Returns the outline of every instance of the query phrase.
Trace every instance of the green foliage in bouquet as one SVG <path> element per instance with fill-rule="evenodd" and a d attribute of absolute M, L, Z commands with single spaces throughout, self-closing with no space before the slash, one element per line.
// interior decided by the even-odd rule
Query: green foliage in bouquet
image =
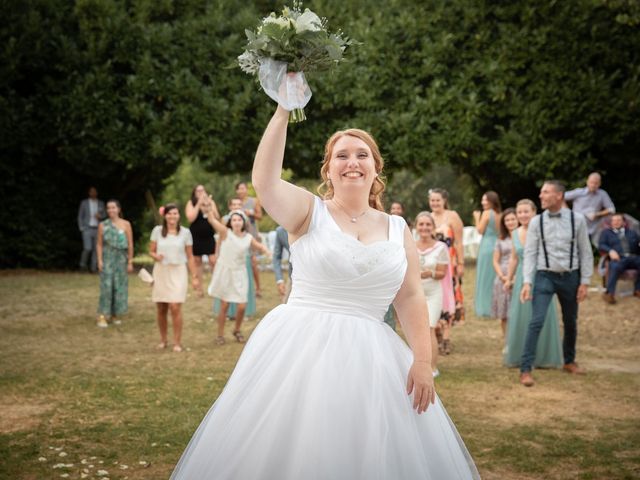
<path fill-rule="evenodd" d="M 344 60 L 344 51 L 354 42 L 339 31 L 331 34 L 327 29 L 327 18 L 320 18 L 308 8 L 302 11 L 302 3 L 294 2 L 292 9 L 285 6 L 280 16 L 273 12 L 262 20 L 256 31 L 246 29 L 247 42 L 244 53 L 238 57 L 238 62 L 241 69 L 248 74 L 256 75 L 259 69 L 261 59 L 269 58 L 287 63 L 289 72 L 309 72 L 326 70 Z"/>

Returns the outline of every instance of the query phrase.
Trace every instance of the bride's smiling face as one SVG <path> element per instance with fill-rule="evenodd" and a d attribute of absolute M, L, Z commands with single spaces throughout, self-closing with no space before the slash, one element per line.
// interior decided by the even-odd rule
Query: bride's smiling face
<path fill-rule="evenodd" d="M 364 141 L 356 137 L 346 135 L 337 140 L 333 148 L 329 165 L 328 173 L 335 190 L 345 187 L 348 188 L 355 186 L 361 187 L 368 193 L 377 174 L 376 171 L 374 158 L 370 148 Z"/>

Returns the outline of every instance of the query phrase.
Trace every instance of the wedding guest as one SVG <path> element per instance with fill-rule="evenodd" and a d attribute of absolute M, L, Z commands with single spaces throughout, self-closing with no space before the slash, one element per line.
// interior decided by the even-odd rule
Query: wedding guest
<path fill-rule="evenodd" d="M 256 290 L 255 283 L 254 274 L 252 266 L 252 258 L 253 254 L 250 250 L 247 254 L 246 263 L 249 284 L 244 315 L 246 320 L 250 320 L 257 312 Z M 228 200 L 228 206 L 229 212 L 222 217 L 222 223 L 226 224 L 229 219 L 230 213 L 237 210 L 244 211 L 242 201 L 235 197 Z M 227 312 L 227 319 L 231 320 L 235 319 L 237 306 L 235 302 L 229 302 L 229 306 Z M 221 304 L 220 299 L 215 298 L 213 304 L 213 312 L 215 317 L 219 315 Z M 216 248 L 219 249 L 219 243 Z"/>
<path fill-rule="evenodd" d="M 462 283 L 464 268 L 463 223 L 459 215 L 456 211 L 449 209 L 448 200 L 448 192 L 440 188 L 429 189 L 429 206 L 436 225 L 436 237 L 447 244 L 449 248 L 450 266 L 456 305 L 455 314 L 451 319 L 450 324 L 458 323 L 463 324 L 465 316 L 463 301 Z M 444 349 L 442 353 L 450 354 L 449 331 L 448 326 L 443 332 L 443 341 Z"/>
<path fill-rule="evenodd" d="M 523 284 L 523 267 L 524 247 L 530 222 L 535 215 L 537 209 L 535 203 L 529 199 L 522 199 L 516 205 L 516 215 L 520 226 L 511 234 L 513 245 L 505 287 L 512 292 L 509 307 L 505 346 L 503 354 L 503 364 L 508 367 L 520 367 L 527 333 L 532 316 L 532 307 L 531 302 L 520 303 L 520 294 Z M 541 331 L 535 355 L 534 366 L 542 368 L 562 368 L 562 347 L 556 310 L 555 300 L 550 302 L 546 314 L 544 325 Z"/>
<path fill-rule="evenodd" d="M 575 189 L 565 192 L 564 199 L 572 202 L 572 208 L 574 212 L 582 214 L 586 217 L 588 232 L 590 237 L 594 234 L 601 220 L 616 212 L 615 206 L 607 192 L 600 188 L 601 184 L 601 175 L 597 172 L 593 172 L 588 176 L 585 187 Z"/>
<path fill-rule="evenodd" d="M 213 229 L 207 220 L 207 215 L 213 215 L 219 219 L 220 215 L 216 203 L 206 191 L 204 185 L 198 185 L 193 189 L 190 200 L 186 203 L 185 212 L 187 219 L 190 224 L 189 229 L 193 238 L 193 254 L 198 280 L 200 287 L 196 292 L 199 297 L 203 297 L 203 256 L 207 256 L 208 262 L 212 269 L 215 264 L 215 250 L 216 244 Z"/>
<path fill-rule="evenodd" d="M 173 323 L 174 352 L 182 352 L 182 333 L 183 321 L 181 307 L 186 300 L 188 285 L 187 265 L 192 277 L 192 287 L 197 291 L 199 287 L 198 278 L 192 252 L 193 239 L 190 230 L 180 225 L 180 214 L 176 204 L 169 203 L 162 208 L 163 224 L 155 227 L 151 233 L 150 242 L 150 255 L 154 260 L 153 277 L 152 300 L 157 306 L 157 321 L 161 338 L 158 348 L 163 350 L 168 344 L 168 314 L 170 310 Z"/>
<path fill-rule="evenodd" d="M 287 287 L 287 283 L 284 278 L 282 270 L 282 264 L 283 250 L 286 250 L 290 257 L 290 248 L 288 240 L 288 235 L 286 231 L 282 226 L 277 226 L 275 233 L 275 239 L 272 263 L 279 295 L 281 299 L 281 303 L 286 303 L 290 290 L 290 284 L 292 276 L 292 264 L 289 259 L 289 287 Z"/>
<path fill-rule="evenodd" d="M 429 316 L 429 320 L 431 344 L 431 363 L 434 375 L 438 377 L 439 371 L 437 367 L 438 353 L 438 343 L 435 331 L 442 314 L 444 296 L 442 284 L 449 266 L 448 246 L 435 238 L 435 222 L 429 212 L 421 212 L 416 216 L 415 223 L 416 231 L 419 237 L 416 243 L 420 264 L 420 274 L 423 291 L 426 299 Z"/>
<path fill-rule="evenodd" d="M 88 267 L 92 273 L 97 271 L 97 259 L 96 244 L 98 232 L 98 228 L 100 221 L 106 217 L 104 201 L 98 199 L 98 193 L 96 188 L 92 186 L 88 190 L 88 198 L 82 200 L 79 206 L 77 218 L 78 227 L 82 236 L 83 249 L 81 254 L 79 266 L 81 270 L 86 271 Z"/>
<path fill-rule="evenodd" d="M 543 213 L 532 218 L 526 241 L 523 265 L 523 285 L 520 295 L 521 301 L 532 300 L 532 318 L 527 334 L 521 365 L 520 383 L 527 387 L 533 386 L 535 382 L 531 374 L 540 332 L 544 324 L 549 304 L 556 293 L 561 305 L 564 328 L 563 347 L 564 364 L 563 371 L 573 374 L 582 374 L 586 372 L 575 363 L 576 349 L 578 304 L 586 298 L 593 269 L 593 256 L 584 216 L 563 207 L 565 187 L 560 181 L 550 180 L 544 183 L 541 189 L 540 196 Z"/>
<path fill-rule="evenodd" d="M 393 215 L 397 215 L 405 219 L 406 222 L 410 229 L 412 228 L 412 224 L 410 220 L 408 220 L 405 216 L 405 209 L 403 204 L 399 201 L 393 201 L 390 206 L 389 213 L 389 214 Z"/>
<path fill-rule="evenodd" d="M 97 326 L 103 328 L 108 326 L 108 322 L 120 324 L 119 318 L 128 312 L 128 273 L 133 272 L 133 242 L 132 229 L 130 223 L 122 217 L 122 211 L 119 201 L 112 199 L 106 202 L 106 211 L 108 218 L 99 224 L 97 234 L 97 242 L 96 246 L 98 269 L 100 273 L 100 291 Z"/>
<path fill-rule="evenodd" d="M 243 210 L 248 220 L 247 230 L 259 243 L 261 240 L 258 230 L 258 226 L 257 222 L 262 219 L 262 208 L 260 202 L 257 198 L 249 196 L 247 182 L 240 182 L 236 184 L 236 195 L 242 203 Z M 260 274 L 258 266 L 258 262 L 256 257 L 253 253 L 251 256 L 251 263 L 253 275 L 255 283 L 255 295 L 260 298 L 261 295 L 260 280 Z"/>
<path fill-rule="evenodd" d="M 498 226 L 500 222 L 501 205 L 498 195 L 493 191 L 488 191 L 481 197 L 482 212 L 474 210 L 473 215 L 477 230 L 482 236 L 478 252 L 476 264 L 475 307 L 476 316 L 481 317 L 491 317 L 492 294 L 495 277 L 495 272 L 493 266 L 493 260 L 494 248 L 496 243 Z"/>
<path fill-rule="evenodd" d="M 509 208 L 502 212 L 500 220 L 499 235 L 494 248 L 493 265 L 496 276 L 493 287 L 491 313 L 492 317 L 500 320 L 503 338 L 504 340 L 506 333 L 506 329 L 511 293 L 509 289 L 505 288 L 508 280 L 508 269 L 509 263 L 513 249 L 513 245 L 511 236 L 513 231 L 518 227 L 518 222 L 515 209 Z"/>
<path fill-rule="evenodd" d="M 384 315 L 384 322 L 388 325 L 395 331 L 396 327 L 396 314 L 391 304 Z M 404 215 L 404 208 L 401 202 L 395 201 L 391 203 L 389 211 L 389 215 L 396 215 L 401 217 L 407 221 Z M 410 224 L 411 223 L 407 222 L 407 223 L 411 229 Z"/>
<path fill-rule="evenodd" d="M 640 270 L 640 237 L 634 230 L 625 228 L 625 221 L 623 213 L 616 213 L 612 216 L 611 223 L 611 227 L 606 229 L 601 233 L 598 246 L 599 250 L 608 254 L 609 258 L 609 262 L 606 291 L 602 296 L 607 303 L 616 304 L 615 294 L 616 288 L 616 284 L 620 275 L 626 270 L 632 269 Z M 640 297 L 640 275 L 637 275 L 635 282 L 634 296 Z"/>
<path fill-rule="evenodd" d="M 213 217 L 208 217 L 209 222 L 219 235 L 220 243 L 219 255 L 208 290 L 209 295 L 220 300 L 221 305 L 218 317 L 218 329 L 216 343 L 222 346 L 225 342 L 224 329 L 228 306 L 230 302 L 236 303 L 236 320 L 233 335 L 238 343 L 244 343 L 245 339 L 241 332 L 248 291 L 249 276 L 246 267 L 246 258 L 251 248 L 257 249 L 268 255 L 268 249 L 249 234 L 247 230 L 248 220 L 242 209 L 230 212 L 226 225 L 222 223 Z"/>

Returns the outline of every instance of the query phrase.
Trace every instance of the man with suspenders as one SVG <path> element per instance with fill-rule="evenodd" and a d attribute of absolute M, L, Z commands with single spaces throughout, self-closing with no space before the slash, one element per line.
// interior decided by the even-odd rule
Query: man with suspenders
<path fill-rule="evenodd" d="M 561 306 L 564 329 L 563 346 L 564 364 L 563 371 L 574 374 L 586 373 L 575 362 L 575 350 L 577 335 L 577 323 L 578 303 L 585 299 L 593 270 L 593 257 L 584 216 L 563 207 L 565 186 L 555 179 L 544 182 L 539 196 L 543 212 L 532 219 L 527 234 L 523 264 L 524 281 L 520 296 L 522 302 L 532 300 L 532 316 L 525 343 L 521 365 L 520 383 L 526 387 L 534 386 L 534 381 L 531 372 L 534 361 L 539 334 L 543 326 L 547 311 L 554 294 L 557 294 Z"/>

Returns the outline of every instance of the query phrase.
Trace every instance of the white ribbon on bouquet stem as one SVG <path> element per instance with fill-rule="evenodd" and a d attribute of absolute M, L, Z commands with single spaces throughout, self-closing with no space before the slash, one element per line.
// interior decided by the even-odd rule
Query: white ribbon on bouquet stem
<path fill-rule="evenodd" d="M 260 83 L 265 92 L 271 98 L 286 110 L 291 111 L 298 109 L 303 109 L 311 99 L 312 93 L 303 72 L 287 73 L 287 63 L 268 58 L 260 60 L 260 68 L 258 74 Z"/>

